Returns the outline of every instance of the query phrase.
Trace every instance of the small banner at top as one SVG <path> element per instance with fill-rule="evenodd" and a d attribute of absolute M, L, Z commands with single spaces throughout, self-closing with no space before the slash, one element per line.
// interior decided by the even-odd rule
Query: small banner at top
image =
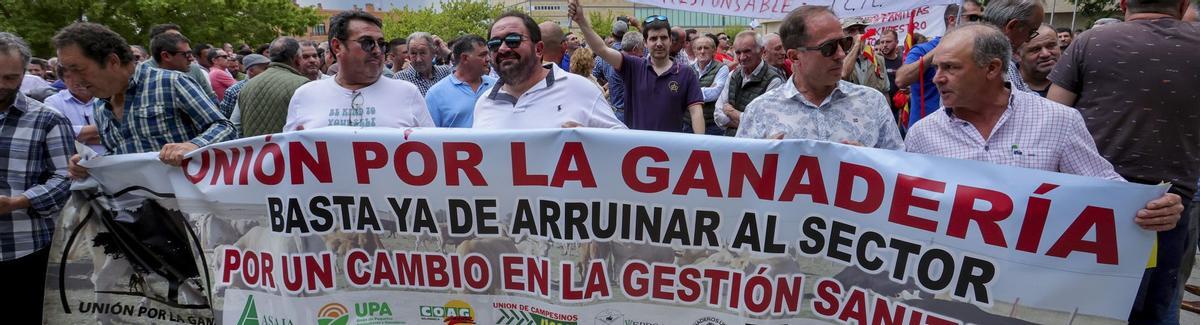
<path fill-rule="evenodd" d="M 949 0 L 910 0 L 906 1 L 886 0 L 628 0 L 633 3 L 671 9 L 695 12 L 702 12 L 722 15 L 781 20 L 791 11 L 801 6 L 809 5 L 828 6 L 841 18 L 867 16 L 895 12 L 905 12 L 917 7 L 956 4 L 961 1 Z"/>
<path fill-rule="evenodd" d="M 115 156 L 85 161 L 98 188 L 78 187 L 56 230 L 45 311 L 50 324 L 435 324 L 802 324 L 832 322 L 866 324 L 1121 324 L 1128 317 L 1155 235 L 1134 225 L 1135 211 L 1167 190 L 1161 187 L 808 140 L 763 140 L 624 130 L 569 129 L 565 130 L 364 129 L 335 127 L 243 139 L 212 145 L 192 153 L 181 168 L 163 165 L 155 153 Z"/>

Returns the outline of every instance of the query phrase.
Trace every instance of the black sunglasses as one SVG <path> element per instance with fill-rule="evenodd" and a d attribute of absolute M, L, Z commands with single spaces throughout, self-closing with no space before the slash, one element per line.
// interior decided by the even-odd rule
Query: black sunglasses
<path fill-rule="evenodd" d="M 372 52 L 378 47 L 382 53 L 388 53 L 388 42 L 382 38 L 375 40 L 368 38 L 362 38 L 356 41 L 365 52 Z"/>
<path fill-rule="evenodd" d="M 822 55 L 826 57 L 831 57 L 839 47 L 840 47 L 843 54 L 847 53 L 854 44 L 854 39 L 851 35 L 846 37 L 827 41 L 815 47 L 801 47 L 802 50 L 815 51 L 819 50 Z"/>
<path fill-rule="evenodd" d="M 653 15 L 647 17 L 644 22 L 645 24 L 651 23 L 657 21 L 669 22 L 667 17 L 663 15 Z"/>
<path fill-rule="evenodd" d="M 502 43 L 506 45 L 511 49 L 516 49 L 527 38 L 523 35 L 518 33 L 510 33 L 502 38 L 498 37 L 493 37 L 487 42 L 487 46 L 489 50 L 493 52 L 498 51 Z"/>
<path fill-rule="evenodd" d="M 977 14 L 973 14 L 969 15 L 966 15 L 964 16 L 967 21 L 972 22 L 982 21 L 982 16 Z"/>

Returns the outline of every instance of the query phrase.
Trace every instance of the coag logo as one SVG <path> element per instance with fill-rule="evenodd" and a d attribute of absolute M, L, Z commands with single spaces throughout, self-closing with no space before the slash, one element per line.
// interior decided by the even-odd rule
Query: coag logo
<path fill-rule="evenodd" d="M 475 324 L 474 311 L 472 307 L 464 301 L 460 300 L 451 300 L 442 306 L 419 306 L 419 314 L 423 320 L 439 320 L 448 325 L 463 324 Z"/>
<path fill-rule="evenodd" d="M 317 325 L 344 325 L 348 324 L 350 316 L 349 311 L 345 306 L 337 303 L 331 303 L 325 305 L 319 309 L 317 317 Z"/>

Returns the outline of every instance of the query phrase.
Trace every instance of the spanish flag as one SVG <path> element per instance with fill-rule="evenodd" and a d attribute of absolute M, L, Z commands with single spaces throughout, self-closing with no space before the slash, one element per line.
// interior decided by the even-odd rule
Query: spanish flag
<path fill-rule="evenodd" d="M 898 126 L 903 129 L 907 127 L 910 114 L 911 104 L 910 97 L 916 94 L 903 95 L 903 92 L 897 92 L 897 94 L 893 100 L 899 104 L 903 105 L 899 113 Z M 910 13 L 910 18 L 907 27 L 906 37 L 904 43 L 904 52 L 902 57 L 907 57 L 908 52 L 915 46 L 914 42 L 915 24 L 915 17 L 917 13 L 917 9 L 913 9 Z"/>

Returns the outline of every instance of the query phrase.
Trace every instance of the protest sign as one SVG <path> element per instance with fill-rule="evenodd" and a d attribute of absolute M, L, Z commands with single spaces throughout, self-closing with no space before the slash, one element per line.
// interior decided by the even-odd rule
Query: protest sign
<path fill-rule="evenodd" d="M 956 4 L 960 1 L 948 0 L 925 0 L 903 1 L 867 0 L 819 0 L 815 1 L 785 0 L 628 0 L 632 3 L 693 12 L 701 12 L 722 15 L 781 20 L 791 11 L 803 5 L 827 6 L 835 12 L 837 16 L 842 18 L 868 16 L 893 12 L 907 11 L 913 8 L 925 6 Z"/>
<path fill-rule="evenodd" d="M 49 268 L 52 275 L 66 270 L 68 290 L 48 292 L 46 312 L 51 323 L 89 322 L 103 315 L 137 323 L 154 322 L 249 324 L 420 324 L 429 322 L 495 324 L 729 324 L 820 321 L 911 324 L 1123 323 L 1138 287 L 1154 234 L 1134 226 L 1133 214 L 1165 188 L 1019 168 L 805 140 L 772 141 L 638 131 L 589 129 L 512 131 L 445 129 L 368 129 L 338 127 L 243 139 L 214 145 L 192 154 L 182 168 L 163 165 L 154 153 L 109 157 L 87 162 L 102 194 L 94 207 L 113 206 L 91 219 L 160 218 L 166 233 L 178 219 L 194 249 L 172 251 L 196 256 L 197 272 L 186 272 L 188 263 L 153 263 L 120 273 L 99 264 L 93 270 L 120 281 L 105 281 L 106 292 L 147 291 L 153 299 L 119 299 L 88 291 L 90 274 L 72 267 L 89 263 L 82 257 Z M 64 242 L 82 222 L 65 217 L 55 243 Z M 124 279 L 162 269 L 167 276 L 144 276 L 136 291 Z"/>

